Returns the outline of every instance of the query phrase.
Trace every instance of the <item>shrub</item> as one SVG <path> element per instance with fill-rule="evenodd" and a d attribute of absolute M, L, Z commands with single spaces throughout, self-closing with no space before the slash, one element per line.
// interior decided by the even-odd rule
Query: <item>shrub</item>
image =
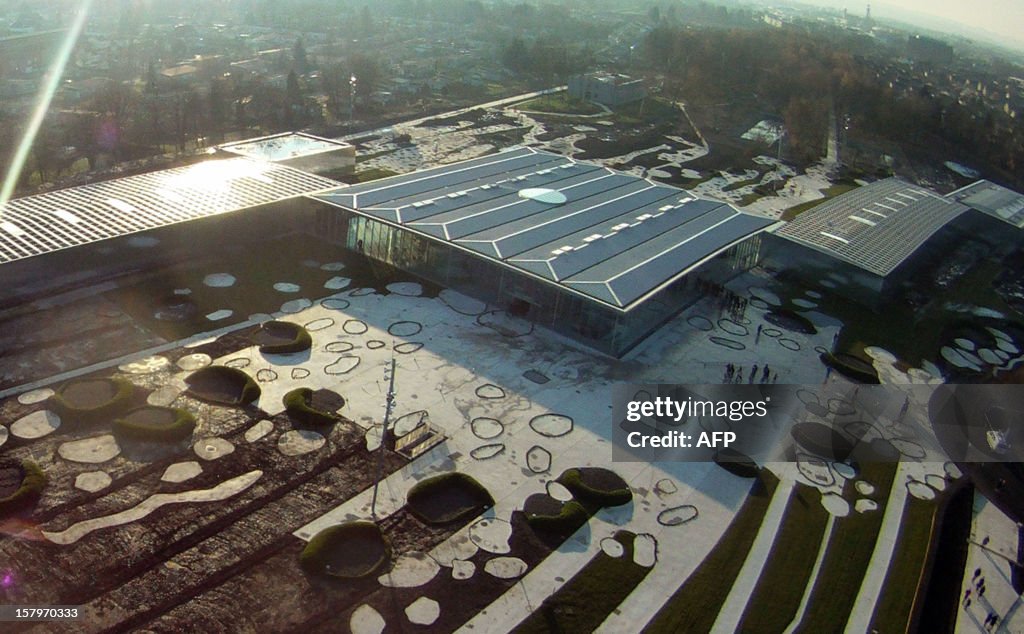
<path fill-rule="evenodd" d="M 225 366 L 208 366 L 190 374 L 185 380 L 189 387 L 189 393 L 200 400 L 216 404 L 235 406 L 251 403 L 257 400 L 261 394 L 260 388 L 250 376 L 241 370 Z"/>
<path fill-rule="evenodd" d="M 190 438 L 196 425 L 196 419 L 188 410 L 146 405 L 132 410 L 123 417 L 114 421 L 114 432 L 118 437 L 138 441 L 176 442 Z M 152 420 L 145 420 L 148 416 Z M 167 419 L 162 421 L 157 418 Z"/>
<path fill-rule="evenodd" d="M 457 472 L 451 472 L 428 478 L 419 482 L 410 489 L 407 496 L 407 503 L 412 513 L 425 524 L 438 525 L 461 521 L 474 517 L 494 505 L 494 501 L 487 489 L 469 475 Z"/>
<path fill-rule="evenodd" d="M 47 482 L 46 476 L 37 464 L 24 459 L 19 466 L 22 473 L 22 479 L 19 488 L 12 494 L 0 500 L 0 517 L 5 517 L 31 508 L 38 501 Z M 6 466 L 11 466 L 11 461 L 8 461 Z"/>
<path fill-rule="evenodd" d="M 312 343 L 312 337 L 303 326 L 289 322 L 279 321 L 269 321 L 261 324 L 261 329 L 257 336 L 257 340 L 260 341 L 260 352 L 267 354 L 283 354 L 300 352 L 311 349 Z"/>
<path fill-rule="evenodd" d="M 104 422 L 128 408 L 134 396 L 135 386 L 129 381 L 119 378 L 88 378 L 72 380 L 60 386 L 50 398 L 50 407 L 63 419 L 74 420 L 80 423 Z M 102 395 L 110 392 L 109 398 Z M 104 392 L 97 396 L 100 390 Z"/>
<path fill-rule="evenodd" d="M 587 522 L 590 516 L 582 504 L 574 500 L 571 500 L 562 504 L 560 511 L 553 515 L 538 513 L 526 513 L 526 518 L 529 525 L 534 531 L 549 534 L 566 538 L 574 533 Z"/>
<path fill-rule="evenodd" d="M 591 504 L 601 507 L 610 507 L 623 505 L 629 503 L 632 499 L 632 493 L 628 486 L 622 478 L 610 470 L 599 468 L 571 468 L 562 473 L 556 480 L 570 491 L 577 500 L 584 504 Z"/>
<path fill-rule="evenodd" d="M 283 403 L 289 416 L 295 421 L 312 426 L 324 426 L 333 424 L 337 421 L 337 417 L 330 413 L 319 410 L 310 406 L 313 391 L 308 388 L 298 388 L 288 392 L 283 398 Z"/>
<path fill-rule="evenodd" d="M 390 549 L 378 525 L 369 521 L 352 521 L 324 529 L 315 535 L 308 543 L 300 555 L 300 565 L 307 573 L 345 579 L 352 579 L 368 577 L 381 569 L 390 559 Z"/>
<path fill-rule="evenodd" d="M 757 476 L 760 469 L 758 465 L 749 457 L 733 449 L 723 449 L 716 452 L 713 458 L 716 464 L 736 476 L 746 478 L 753 478 Z"/>
<path fill-rule="evenodd" d="M 820 358 L 822 362 L 846 377 L 855 381 L 867 384 L 879 384 L 879 380 L 877 372 L 871 364 L 850 354 L 842 353 L 835 354 L 829 353 L 820 354 Z"/>

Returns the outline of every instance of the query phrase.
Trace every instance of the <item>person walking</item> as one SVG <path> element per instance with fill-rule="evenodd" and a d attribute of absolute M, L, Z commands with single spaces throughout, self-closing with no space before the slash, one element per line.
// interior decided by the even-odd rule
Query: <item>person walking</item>
<path fill-rule="evenodd" d="M 762 382 L 766 382 L 768 379 L 770 373 L 769 366 L 766 364 L 763 369 L 762 376 Z"/>

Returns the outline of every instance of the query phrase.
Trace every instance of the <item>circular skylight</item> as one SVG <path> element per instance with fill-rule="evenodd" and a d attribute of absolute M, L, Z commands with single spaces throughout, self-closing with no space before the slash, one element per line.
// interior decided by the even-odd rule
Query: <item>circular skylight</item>
<path fill-rule="evenodd" d="M 527 188 L 519 190 L 518 195 L 523 198 L 540 202 L 551 204 L 562 204 L 567 202 L 567 198 L 562 192 L 547 188 Z"/>

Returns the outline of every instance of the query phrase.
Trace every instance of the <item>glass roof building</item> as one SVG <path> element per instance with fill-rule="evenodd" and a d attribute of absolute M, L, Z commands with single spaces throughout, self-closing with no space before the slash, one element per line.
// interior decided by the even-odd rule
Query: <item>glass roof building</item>
<path fill-rule="evenodd" d="M 157 267 L 172 249 L 183 252 L 193 251 L 203 242 L 215 243 L 250 232 L 293 231 L 296 223 L 279 211 L 312 206 L 305 195 L 338 187 L 339 182 L 279 164 L 240 158 L 230 158 L 130 176 L 10 200 L 0 212 L 0 260 L 5 282 L 0 301 L 10 301 L 62 286 L 61 279 L 98 278 L 129 270 Z M 162 245 L 157 250 L 132 247 L 145 242 Z M 190 222 L 203 219 L 201 226 Z"/>
<path fill-rule="evenodd" d="M 315 195 L 315 199 L 330 204 L 337 213 L 320 212 L 324 229 L 350 248 L 449 287 L 462 290 L 514 314 L 519 314 L 618 357 L 673 315 L 700 296 L 700 284 L 716 284 L 757 259 L 757 235 L 775 222 L 766 218 L 743 213 L 725 203 L 699 198 L 685 191 L 562 156 L 527 148 L 517 148 L 493 155 Z"/>

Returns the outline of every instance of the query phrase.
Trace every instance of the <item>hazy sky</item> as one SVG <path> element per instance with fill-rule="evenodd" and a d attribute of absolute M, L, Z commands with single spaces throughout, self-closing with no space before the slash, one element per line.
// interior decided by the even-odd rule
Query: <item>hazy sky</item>
<path fill-rule="evenodd" d="M 1011 42 L 1016 41 L 1018 47 L 1024 47 L 1024 0 L 888 0 L 871 2 L 873 15 L 882 18 L 887 17 L 913 23 L 914 14 L 923 14 L 944 20 L 946 24 L 941 26 L 941 30 L 950 31 L 959 23 L 969 28 L 987 31 Z M 863 15 L 868 2 L 864 0 L 808 0 L 812 3 L 847 9 L 852 14 Z M 940 25 L 922 25 L 939 30 Z"/>

